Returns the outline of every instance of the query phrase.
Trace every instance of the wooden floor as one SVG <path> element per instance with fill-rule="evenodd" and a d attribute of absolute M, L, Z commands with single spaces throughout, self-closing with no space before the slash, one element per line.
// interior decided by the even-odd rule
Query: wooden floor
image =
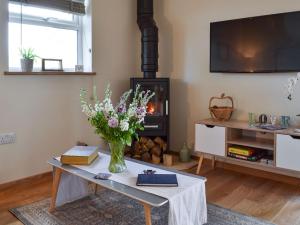
<path fill-rule="evenodd" d="M 52 179 L 51 175 L 47 175 L 49 176 L 44 176 L 36 179 L 32 181 L 26 181 L 23 183 L 16 185 L 11 186 L 13 187 L 5 187 L 4 189 L 0 189 L 0 225 L 17 225 L 22 224 L 7 210 L 14 207 L 28 204 L 50 197 L 50 193 L 51 189 Z"/>
<path fill-rule="evenodd" d="M 220 168 L 213 170 L 210 168 L 210 164 L 204 163 L 204 167 L 201 174 L 208 178 L 207 187 L 207 199 L 210 202 L 235 211 L 267 220 L 279 225 L 300 225 L 300 187 L 295 185 L 288 184 L 248 175 Z M 35 180 L 31 182 L 27 182 L 0 190 L 0 225 L 17 225 L 21 224 L 8 212 L 8 209 L 14 207 L 41 200 L 50 196 L 51 180 L 51 176 L 47 176 Z"/>

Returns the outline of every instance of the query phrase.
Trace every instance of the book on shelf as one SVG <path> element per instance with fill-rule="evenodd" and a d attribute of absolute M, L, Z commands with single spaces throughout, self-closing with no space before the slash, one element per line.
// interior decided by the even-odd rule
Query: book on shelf
<path fill-rule="evenodd" d="M 90 165 L 98 156 L 98 147 L 92 146 L 75 146 L 69 150 L 62 155 L 60 159 L 61 163 L 65 164 L 84 165 Z"/>
<path fill-rule="evenodd" d="M 233 154 L 236 154 L 249 157 L 249 156 L 253 156 L 255 154 L 255 150 L 245 147 L 233 146 L 232 146 L 228 148 L 228 151 Z"/>
<path fill-rule="evenodd" d="M 252 156 L 245 156 L 241 155 L 228 152 L 228 156 L 232 158 L 244 160 L 249 161 L 255 162 L 262 158 L 264 155 L 264 153 L 262 152 L 260 152 Z"/>

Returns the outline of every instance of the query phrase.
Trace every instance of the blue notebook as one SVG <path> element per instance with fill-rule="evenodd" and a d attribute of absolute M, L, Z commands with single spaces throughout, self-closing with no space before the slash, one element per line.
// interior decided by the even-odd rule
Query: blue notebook
<path fill-rule="evenodd" d="M 139 186 L 152 186 L 169 187 L 177 187 L 178 185 L 178 183 L 176 174 L 139 174 L 138 176 L 136 185 Z"/>

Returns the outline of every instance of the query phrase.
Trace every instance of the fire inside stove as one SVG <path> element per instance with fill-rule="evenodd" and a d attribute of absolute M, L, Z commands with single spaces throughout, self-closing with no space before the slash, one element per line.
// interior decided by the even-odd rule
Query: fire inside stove
<path fill-rule="evenodd" d="M 155 109 L 155 104 L 152 102 L 148 102 L 147 107 L 147 114 L 149 115 L 153 115 L 154 114 L 156 110 Z"/>

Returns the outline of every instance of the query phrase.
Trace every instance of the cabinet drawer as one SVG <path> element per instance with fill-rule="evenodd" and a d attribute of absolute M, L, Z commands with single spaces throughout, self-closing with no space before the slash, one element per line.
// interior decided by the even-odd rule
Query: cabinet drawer
<path fill-rule="evenodd" d="M 288 135 L 284 135 L 278 134 L 276 139 L 276 166 L 282 168 L 293 170 L 300 171 L 300 137 L 295 137 Z"/>
<path fill-rule="evenodd" d="M 225 128 L 223 127 L 212 126 L 208 126 L 200 124 L 196 124 L 195 137 L 195 151 L 199 151 L 202 152 L 221 156 L 225 156 Z"/>

